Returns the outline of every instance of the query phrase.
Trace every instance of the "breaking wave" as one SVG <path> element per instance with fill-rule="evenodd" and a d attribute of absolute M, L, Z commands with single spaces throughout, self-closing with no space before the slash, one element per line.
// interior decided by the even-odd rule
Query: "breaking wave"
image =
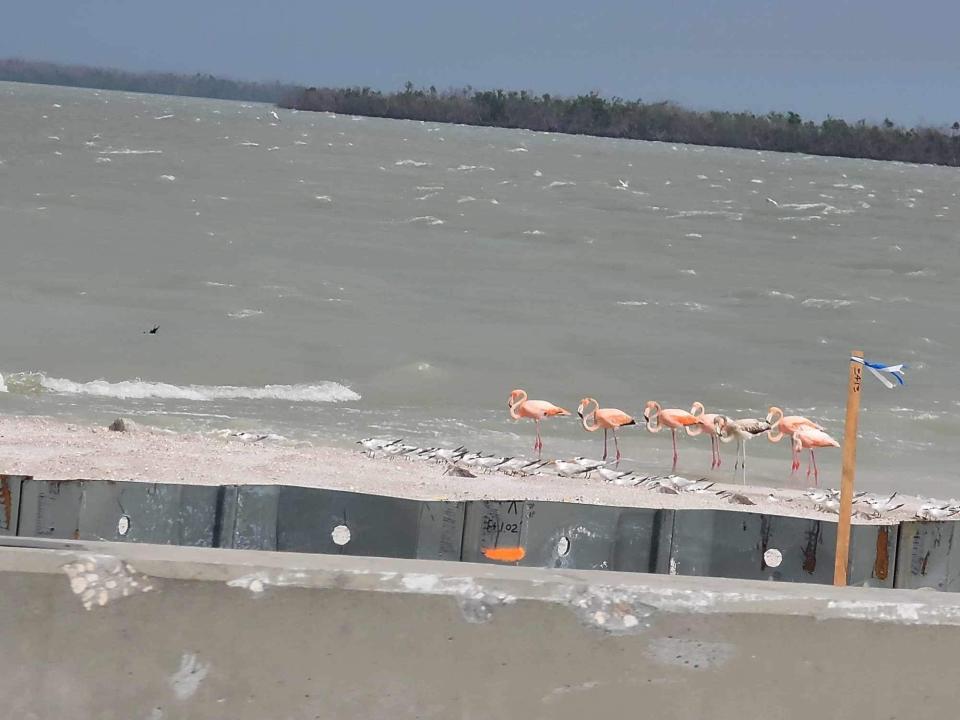
<path fill-rule="evenodd" d="M 7 376 L 7 385 L 0 384 L 10 392 L 38 392 L 44 390 L 59 394 L 124 399 L 165 399 L 201 402 L 240 399 L 322 403 L 355 401 L 361 398 L 359 394 L 344 385 L 330 381 L 313 384 L 283 385 L 268 385 L 260 387 L 191 385 L 181 386 L 165 383 L 144 381 L 140 379 L 116 382 L 101 380 L 78 382 L 69 379 L 49 377 L 42 373 L 15 373 Z"/>

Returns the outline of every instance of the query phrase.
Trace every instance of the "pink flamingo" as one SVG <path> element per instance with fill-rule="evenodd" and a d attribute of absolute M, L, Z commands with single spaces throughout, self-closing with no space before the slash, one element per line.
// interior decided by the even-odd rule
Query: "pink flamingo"
<path fill-rule="evenodd" d="M 671 429 L 673 445 L 673 470 L 677 468 L 678 454 L 676 442 L 676 429 L 686 429 L 689 434 L 698 434 L 695 432 L 691 432 L 690 428 L 699 425 L 698 419 L 693 414 L 681 409 L 663 409 L 656 401 L 648 401 L 645 406 L 644 417 L 647 423 L 646 428 L 651 432 L 659 432 L 665 426 Z"/>
<path fill-rule="evenodd" d="M 775 443 L 780 441 L 784 435 L 793 436 L 800 428 L 811 428 L 823 432 L 824 428 L 808 418 L 801 416 L 784 416 L 783 410 L 775 406 L 771 406 L 765 419 L 772 427 L 768 433 L 768 440 Z M 799 453 L 795 449 L 791 441 L 792 460 L 791 473 L 798 472 L 800 465 Z"/>
<path fill-rule="evenodd" d="M 619 409 L 611 408 L 600 408 L 598 401 L 592 398 L 587 397 L 582 399 L 578 408 L 578 412 L 583 428 L 590 433 L 602 428 L 604 432 L 604 449 L 603 460 L 607 460 L 608 452 L 607 440 L 608 436 L 608 430 L 612 430 L 616 449 L 616 460 L 618 464 L 621 458 L 618 442 L 617 428 L 636 424 L 634 418 Z M 585 408 L 593 403 L 594 408 L 585 414 Z M 593 425 L 587 423 L 591 417 Z"/>
<path fill-rule="evenodd" d="M 516 420 L 526 418 L 534 420 L 536 425 L 536 439 L 534 448 L 538 453 L 538 460 L 541 456 L 543 447 L 540 432 L 540 421 L 545 417 L 570 415 L 569 411 L 554 405 L 550 402 L 537 400 L 528 400 L 526 391 L 520 389 L 516 389 L 511 392 L 508 401 L 508 408 L 511 417 Z"/>
<path fill-rule="evenodd" d="M 698 427 L 694 433 L 694 425 L 687 429 L 689 435 L 697 435 L 703 432 L 709 434 L 711 441 L 711 450 L 712 454 L 711 469 L 718 468 L 721 466 L 720 443 L 719 437 L 716 426 L 716 419 L 720 415 L 713 413 L 706 413 L 703 404 L 697 401 L 693 403 L 690 413 L 698 420 Z"/>
<path fill-rule="evenodd" d="M 800 427 L 793 433 L 792 440 L 794 452 L 798 458 L 802 449 L 810 449 L 810 459 L 807 470 L 807 478 L 809 478 L 812 466 L 816 485 L 819 486 L 819 475 L 814 453 L 814 448 L 833 447 L 840 447 L 839 442 L 823 431 L 813 427 Z"/>

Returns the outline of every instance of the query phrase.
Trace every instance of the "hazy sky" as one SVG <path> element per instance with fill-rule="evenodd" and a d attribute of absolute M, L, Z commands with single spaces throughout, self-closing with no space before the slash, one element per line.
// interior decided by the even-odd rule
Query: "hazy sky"
<path fill-rule="evenodd" d="M 248 79 L 274 79 L 320 85 L 364 85 L 393 90 L 409 79 L 418 85 L 499 87 L 569 94 L 592 90 L 633 99 L 670 99 L 701 109 L 793 110 L 818 119 L 824 116 L 936 124 L 960 120 L 960 3 L 955 0 L 792 0 L 703 0 L 699 2 L 627 0 L 483 0 L 479 2 L 368 0 L 329 2 L 318 0 L 33 0 L 4 3 L 0 28 L 0 55 L 148 70 L 200 71 Z"/>

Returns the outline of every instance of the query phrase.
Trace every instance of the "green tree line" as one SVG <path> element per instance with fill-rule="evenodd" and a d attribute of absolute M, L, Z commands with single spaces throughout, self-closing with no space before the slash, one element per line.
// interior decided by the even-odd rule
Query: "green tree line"
<path fill-rule="evenodd" d="M 602 97 L 596 93 L 567 97 L 523 91 L 417 88 L 410 82 L 399 92 L 383 92 L 366 87 L 332 88 L 304 87 L 276 82 L 247 82 L 204 74 L 138 73 L 112 69 L 12 59 L 0 60 L 0 80 L 127 91 L 265 102 L 293 109 L 401 119 L 408 119 L 692 144 L 960 166 L 960 122 L 948 127 L 902 127 L 888 120 L 878 124 L 829 117 L 820 123 L 804 119 L 794 111 L 765 113 L 690 110 L 669 102 L 648 102 Z"/>
<path fill-rule="evenodd" d="M 831 117 L 819 123 L 804 119 L 796 112 L 758 114 L 749 112 L 694 111 L 669 102 L 648 103 L 615 97 L 607 99 L 596 93 L 564 97 L 518 91 L 461 89 L 438 92 L 435 88 L 419 89 L 408 83 L 402 92 L 385 93 L 369 88 L 307 88 L 287 95 L 280 102 L 281 107 L 390 118 L 397 118 L 611 137 L 848 157 L 960 166 L 960 122 L 949 128 L 902 128 L 887 120 L 878 126 L 862 120 L 852 123 Z"/>
<path fill-rule="evenodd" d="M 200 73 L 191 75 L 171 73 L 138 73 L 114 69 L 31 61 L 19 59 L 0 59 L 0 81 L 8 81 L 135 92 L 275 103 L 299 89 L 289 84 L 240 81 Z"/>

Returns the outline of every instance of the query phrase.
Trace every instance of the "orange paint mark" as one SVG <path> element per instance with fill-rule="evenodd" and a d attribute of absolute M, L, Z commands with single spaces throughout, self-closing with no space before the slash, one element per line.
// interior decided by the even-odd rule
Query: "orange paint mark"
<path fill-rule="evenodd" d="M 505 547 L 501 548 L 486 548 L 482 551 L 485 557 L 492 560 L 503 562 L 518 562 L 525 557 L 525 549 L 522 547 Z"/>

